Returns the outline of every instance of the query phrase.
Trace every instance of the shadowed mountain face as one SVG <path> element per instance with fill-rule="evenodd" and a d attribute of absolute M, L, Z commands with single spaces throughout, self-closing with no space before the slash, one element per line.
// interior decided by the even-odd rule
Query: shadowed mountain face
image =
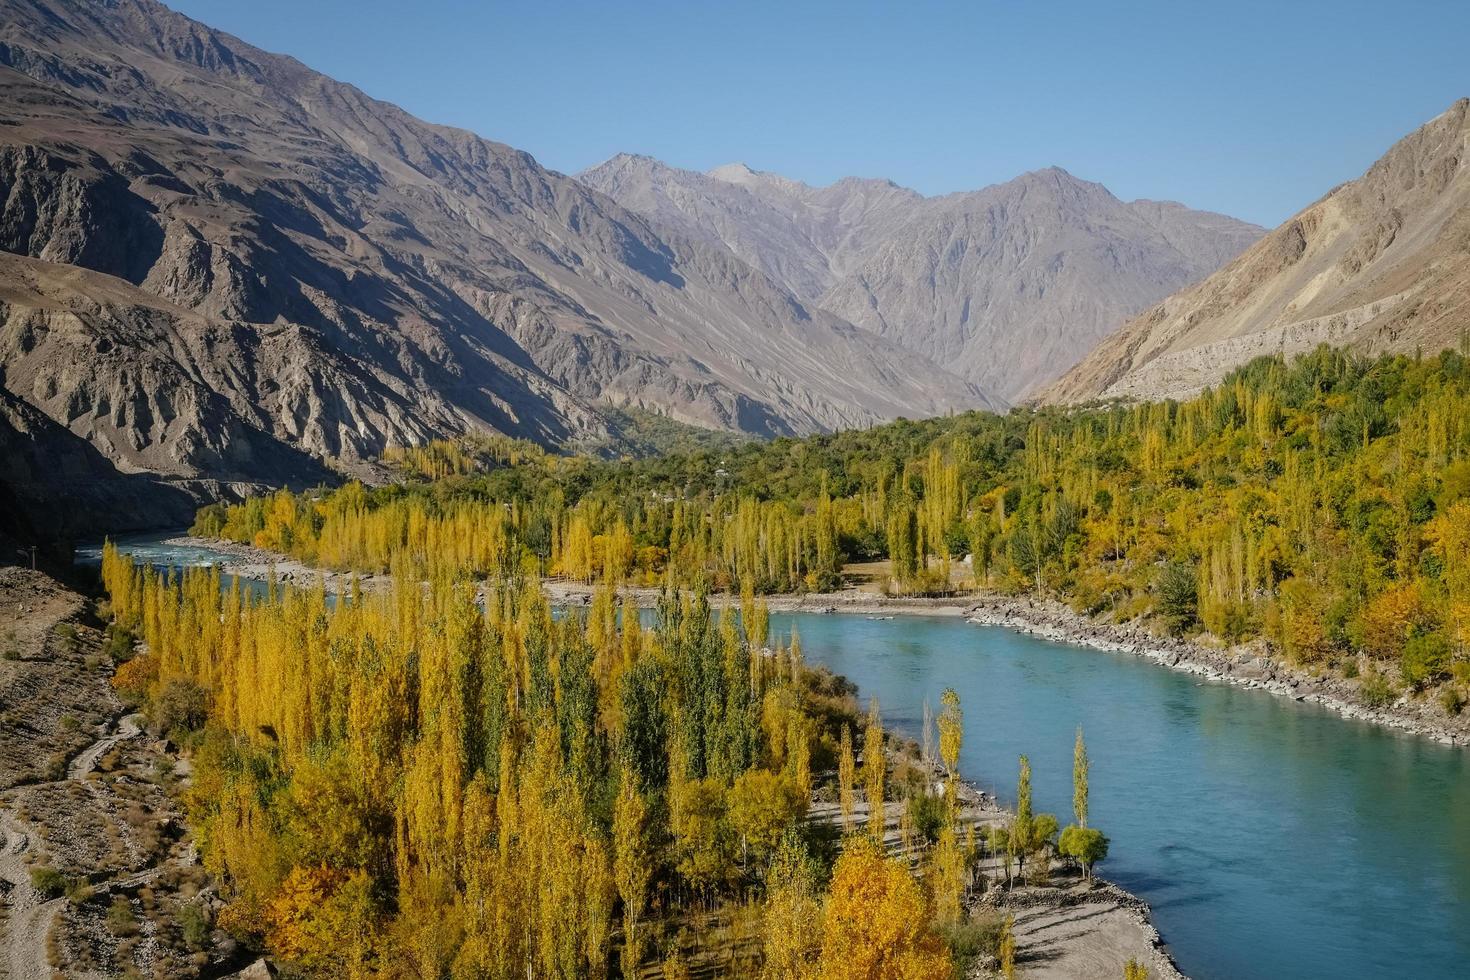
<path fill-rule="evenodd" d="M 397 443 L 484 428 L 554 444 L 603 429 L 598 403 L 655 409 L 687 422 L 760 434 L 801 433 L 991 404 L 976 386 L 799 298 L 722 247 L 651 224 L 575 180 L 544 170 L 527 154 L 462 131 L 431 125 L 284 57 L 268 54 L 147 0 L 0 0 L 0 254 L 0 334 L 0 367 L 5 388 L 127 472 L 270 482 L 318 479 L 324 459 L 354 463 Z"/>
<path fill-rule="evenodd" d="M 1303 353 L 1322 343 L 1353 346 L 1366 352 L 1438 350 L 1457 345 L 1470 325 L 1470 100 L 1463 100 L 1395 145 L 1360 178 L 1332 190 L 1208 279 L 1172 296 L 1127 324 L 1044 394 L 1050 401 L 1079 402 L 1101 397 L 1153 398 L 1192 394 L 1257 355 Z"/>
<path fill-rule="evenodd" d="M 984 190 L 928 198 L 884 180 L 845 179 L 821 189 L 735 164 L 704 174 L 672 168 L 646 156 L 619 155 L 579 177 L 661 228 L 673 228 L 691 238 L 721 245 L 789 288 L 797 297 L 941 363 L 1003 399 L 1012 400 L 1055 378 L 1128 317 L 1169 293 L 1212 272 L 1258 238 L 1263 229 L 1230 218 L 1165 202 L 1121 202 L 1099 184 L 1082 181 L 1059 169 L 1042 170 Z"/>

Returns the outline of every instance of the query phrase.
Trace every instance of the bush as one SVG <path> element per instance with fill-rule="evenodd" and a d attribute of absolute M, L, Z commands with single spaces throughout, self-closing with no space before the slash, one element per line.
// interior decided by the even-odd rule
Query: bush
<path fill-rule="evenodd" d="M 207 695 L 203 688 L 191 681 L 175 679 L 167 682 L 152 703 L 150 714 L 157 729 L 165 733 L 179 732 L 186 733 L 195 731 L 202 727 L 207 719 Z"/>
<path fill-rule="evenodd" d="M 138 924 L 130 902 L 124 896 L 116 896 L 109 907 L 106 917 L 106 921 L 109 929 L 114 935 L 120 938 L 136 934 L 138 930 Z"/>
<path fill-rule="evenodd" d="M 63 649 L 68 652 L 75 652 L 79 644 L 79 637 L 75 626 L 69 623 L 63 623 L 55 626 L 54 633 L 60 642 Z"/>
<path fill-rule="evenodd" d="M 30 878 L 32 886 L 45 900 L 54 899 L 64 894 L 68 886 L 68 880 L 59 870 L 48 865 L 41 865 L 30 868 Z"/>
<path fill-rule="evenodd" d="M 125 662 L 133 656 L 134 638 L 130 631 L 114 623 L 108 628 L 106 647 L 106 652 L 111 658 L 114 664 L 120 664 Z"/>
<path fill-rule="evenodd" d="M 184 940 L 189 947 L 195 949 L 203 949 L 210 932 L 210 925 L 207 912 L 201 902 L 182 903 L 177 910 L 177 918 Z"/>
<path fill-rule="evenodd" d="M 1002 935 L 1004 931 L 1004 919 L 999 911 L 987 908 L 975 909 L 969 918 L 954 923 L 942 923 L 936 928 L 949 947 L 956 970 L 956 976 L 970 976 L 977 962 L 983 958 L 998 959 Z"/>
<path fill-rule="evenodd" d="M 1370 708 L 1381 708 L 1391 704 L 1395 697 L 1394 689 L 1386 676 L 1375 670 L 1364 675 L 1359 691 L 1363 703 Z"/>
<path fill-rule="evenodd" d="M 922 791 L 909 796 L 907 802 L 907 815 L 917 834 L 924 840 L 930 843 L 936 842 L 944 827 L 947 815 L 945 803 L 941 796 Z"/>
<path fill-rule="evenodd" d="M 1458 715 L 1463 709 L 1466 703 L 1465 698 L 1461 691 L 1456 686 L 1447 686 L 1440 694 L 1440 703 L 1446 714 L 1451 716 Z"/>
<path fill-rule="evenodd" d="M 80 905 L 91 899 L 96 892 L 86 879 L 75 879 L 68 882 L 64 890 L 69 901 L 74 905 Z"/>

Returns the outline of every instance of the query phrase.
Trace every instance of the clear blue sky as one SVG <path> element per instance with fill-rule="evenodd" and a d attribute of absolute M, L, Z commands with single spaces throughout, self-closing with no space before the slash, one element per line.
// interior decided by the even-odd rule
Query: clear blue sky
<path fill-rule="evenodd" d="M 1105 184 L 1120 197 L 1167 198 L 1272 225 L 1363 170 L 1395 140 L 1470 93 L 1470 0 L 1285 0 L 1236 2 L 1089 0 L 972 0 L 968 2 L 641 2 L 451 2 L 447 0 L 173 0 L 174 7 L 269 50 L 283 52 L 432 121 L 457 125 L 528 151 L 550 168 L 572 173 L 622 151 L 646 153 L 697 170 L 736 160 L 820 185 L 849 174 L 887 177 L 928 194 L 976 188 L 1051 164 Z"/>

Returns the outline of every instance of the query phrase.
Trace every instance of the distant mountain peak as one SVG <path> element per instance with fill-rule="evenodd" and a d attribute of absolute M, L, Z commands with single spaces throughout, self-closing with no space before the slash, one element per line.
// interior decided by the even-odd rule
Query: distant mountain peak
<path fill-rule="evenodd" d="M 581 178 L 659 225 L 676 227 L 692 237 L 718 242 L 813 304 L 955 369 L 1008 400 L 1064 371 L 1110 329 L 1173 289 L 1206 275 L 1258 238 L 1263 229 L 1219 215 L 1121 202 L 1100 184 L 1079 179 L 1061 167 L 1044 168 L 980 190 L 927 197 L 884 178 L 845 177 L 820 188 L 734 162 L 701 174 L 669 168 L 618 173 L 598 167 Z"/>

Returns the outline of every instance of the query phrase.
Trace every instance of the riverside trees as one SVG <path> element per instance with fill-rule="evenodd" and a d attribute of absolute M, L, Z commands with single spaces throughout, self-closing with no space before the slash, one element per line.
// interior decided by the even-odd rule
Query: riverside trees
<path fill-rule="evenodd" d="M 824 436 L 683 453 L 613 466 L 582 458 L 511 452 L 489 472 L 462 476 L 455 452 L 427 452 L 415 472 L 452 474 L 438 482 L 271 497 L 202 512 L 199 530 L 266 546 L 335 568 L 387 572 L 392 555 L 426 578 L 434 566 L 485 575 L 515 570 L 591 581 L 613 572 L 651 585 L 666 580 L 753 592 L 813 590 L 832 585 L 844 562 L 891 558 L 890 588 L 920 592 L 949 589 L 953 561 L 977 584 L 1005 590 L 1055 592 L 1081 611 L 1125 619 L 1148 614 L 1178 633 L 1203 630 L 1233 642 L 1262 636 L 1293 662 L 1384 675 L 1409 688 L 1470 685 L 1470 578 L 1464 557 L 1470 536 L 1470 368 L 1461 353 L 1370 360 L 1324 347 L 1288 365 L 1279 358 L 1260 358 L 1188 401 L 972 414 Z"/>
<path fill-rule="evenodd" d="M 137 567 L 108 545 L 102 569 L 117 624 L 139 635 L 148 651 L 126 662 L 115 682 L 154 707 L 184 684 L 201 695 L 202 711 L 168 715 L 196 762 L 187 804 L 203 858 L 228 901 L 219 923 L 313 977 L 592 977 L 633 973 L 675 935 L 675 928 L 712 910 L 766 899 L 772 975 L 839 975 L 849 955 L 869 964 L 871 975 L 943 980 L 951 975 L 948 949 L 931 927 L 931 899 L 906 868 L 853 843 L 830 873 L 805 821 L 815 758 L 827 769 L 859 715 L 844 687 L 802 665 L 798 649 L 754 650 L 733 612 L 715 616 L 702 596 L 667 592 L 651 629 L 604 592 L 585 615 L 555 617 L 535 582 L 477 588 L 448 576 L 369 595 L 273 587 L 264 599 L 222 588 L 217 569 L 167 574 Z M 870 724 L 864 767 L 882 799 L 883 739 Z"/>

